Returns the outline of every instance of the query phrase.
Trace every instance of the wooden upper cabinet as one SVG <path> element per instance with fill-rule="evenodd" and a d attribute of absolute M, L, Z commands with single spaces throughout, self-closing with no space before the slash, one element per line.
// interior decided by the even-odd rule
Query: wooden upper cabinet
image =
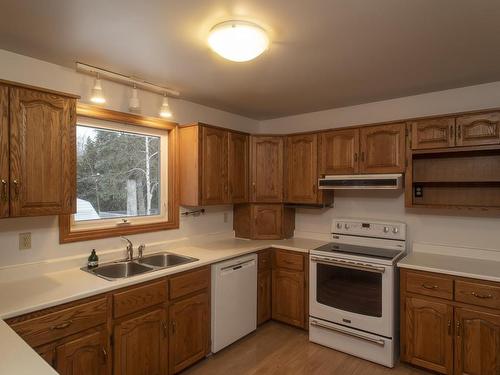
<path fill-rule="evenodd" d="M 167 373 L 168 355 L 167 357 L 168 329 L 166 313 L 163 307 L 125 320 L 115 325 L 114 332 L 114 352 L 113 371 L 115 375 L 134 375 L 139 374 L 162 375 Z"/>
<path fill-rule="evenodd" d="M 406 361 L 418 366 L 424 367 L 443 374 L 453 374 L 453 307 L 447 303 L 436 302 L 414 297 L 407 297 L 406 300 L 405 334 L 402 338 L 405 350 L 402 354 Z"/>
<path fill-rule="evenodd" d="M 208 125 L 198 123 L 194 125 L 181 127 L 179 131 L 180 148 L 180 204 L 187 206 L 218 205 L 223 204 L 248 202 L 249 148 L 249 138 L 247 134 L 227 130 Z"/>
<path fill-rule="evenodd" d="M 360 173 L 400 173 L 404 171 L 405 167 L 405 123 L 382 125 L 360 128 L 360 148 L 361 152 L 360 159 Z"/>
<path fill-rule="evenodd" d="M 232 203 L 241 203 L 248 202 L 249 176 L 249 135 L 244 134 L 229 132 L 228 137 L 228 170 L 229 198 Z"/>
<path fill-rule="evenodd" d="M 202 156 L 203 160 L 202 167 L 202 204 L 220 204 L 228 201 L 227 164 L 227 131 L 215 128 L 207 127 L 202 127 Z"/>
<path fill-rule="evenodd" d="M 455 146 L 455 118 L 438 118 L 434 119 L 431 119 L 409 122 L 411 129 L 411 143 L 412 149 L 426 149 L 452 147 Z"/>
<path fill-rule="evenodd" d="M 318 177 L 318 165 L 317 161 L 318 157 L 317 138 L 317 134 L 306 134 L 302 135 L 287 136 L 286 157 L 286 167 L 285 171 L 286 181 L 286 194 L 285 201 L 291 203 L 317 203 L 318 199 L 318 191 L 317 187 Z"/>
<path fill-rule="evenodd" d="M 15 87 L 10 87 L 10 94 L 10 216 L 32 216 L 66 214 L 74 213 L 76 209 L 76 105 L 75 99 L 35 90 Z"/>
<path fill-rule="evenodd" d="M 8 87 L 0 85 L 0 218 L 9 216 L 9 190 L 10 183 L 9 172 L 9 110 L 8 105 L 9 101 L 8 92 Z"/>
<path fill-rule="evenodd" d="M 210 350 L 209 346 L 210 338 L 209 296 L 207 291 L 172 303 L 169 309 L 169 318 L 171 329 L 170 333 L 169 356 L 170 369 L 169 373 L 173 374 L 178 372 L 206 356 Z"/>
<path fill-rule="evenodd" d="M 320 134 L 319 159 L 319 173 L 323 175 L 350 174 L 354 174 L 358 173 L 359 143 L 359 129 L 347 129 L 343 130 L 336 130 L 323 133 Z"/>
<path fill-rule="evenodd" d="M 466 308 L 455 308 L 456 331 L 455 360 L 455 374 L 468 374 L 495 375 L 500 374 L 500 315 L 477 311 Z"/>
<path fill-rule="evenodd" d="M 457 127 L 456 132 L 456 142 L 457 146 L 474 146 L 494 144 L 500 144 L 500 112 L 491 112 L 482 114 L 461 116 L 456 119 L 456 123 Z"/>
<path fill-rule="evenodd" d="M 277 136 L 251 136 L 251 202 L 283 202 L 283 160 L 284 144 L 283 137 Z"/>
<path fill-rule="evenodd" d="M 108 374 L 108 369 L 111 368 L 110 363 L 111 359 L 108 353 L 108 342 L 106 328 L 104 327 L 99 330 L 76 338 L 56 347 L 56 370 L 61 375 L 103 375 Z"/>

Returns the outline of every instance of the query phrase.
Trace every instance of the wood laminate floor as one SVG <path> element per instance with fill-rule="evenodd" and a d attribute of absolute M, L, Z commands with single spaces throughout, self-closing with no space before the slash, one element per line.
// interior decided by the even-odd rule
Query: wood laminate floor
<path fill-rule="evenodd" d="M 182 375 L 248 375 L 252 374 L 279 375 L 327 375 L 331 374 L 350 375 L 425 375 L 430 373 L 402 364 L 393 369 L 388 368 L 309 342 L 307 332 L 275 322 L 268 322 L 253 333 L 227 348 L 195 365 L 182 373 Z"/>

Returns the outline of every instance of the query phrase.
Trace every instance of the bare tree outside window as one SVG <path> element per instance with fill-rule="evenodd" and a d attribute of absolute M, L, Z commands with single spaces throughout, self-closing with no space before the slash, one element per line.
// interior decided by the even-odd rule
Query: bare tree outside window
<path fill-rule="evenodd" d="M 160 215 L 161 186 L 160 175 L 160 137 L 78 125 L 77 130 L 77 191 L 78 201 L 75 221 L 143 216 Z"/>

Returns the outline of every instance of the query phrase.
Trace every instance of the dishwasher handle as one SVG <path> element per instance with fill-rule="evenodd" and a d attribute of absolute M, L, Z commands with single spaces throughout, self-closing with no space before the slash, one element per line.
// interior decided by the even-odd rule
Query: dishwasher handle
<path fill-rule="evenodd" d="M 250 259 L 250 260 L 245 261 L 238 263 L 237 263 L 221 268 L 221 271 L 225 271 L 230 269 L 235 270 L 237 270 L 246 267 L 250 265 L 255 265 L 255 261 L 254 259 Z"/>

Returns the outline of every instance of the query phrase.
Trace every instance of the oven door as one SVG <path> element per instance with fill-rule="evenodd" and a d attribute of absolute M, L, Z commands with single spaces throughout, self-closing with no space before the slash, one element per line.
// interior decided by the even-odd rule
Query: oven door
<path fill-rule="evenodd" d="M 394 281 L 393 266 L 356 262 L 340 258 L 315 255 L 310 255 L 310 315 L 317 318 L 388 337 L 392 337 L 394 328 Z"/>

